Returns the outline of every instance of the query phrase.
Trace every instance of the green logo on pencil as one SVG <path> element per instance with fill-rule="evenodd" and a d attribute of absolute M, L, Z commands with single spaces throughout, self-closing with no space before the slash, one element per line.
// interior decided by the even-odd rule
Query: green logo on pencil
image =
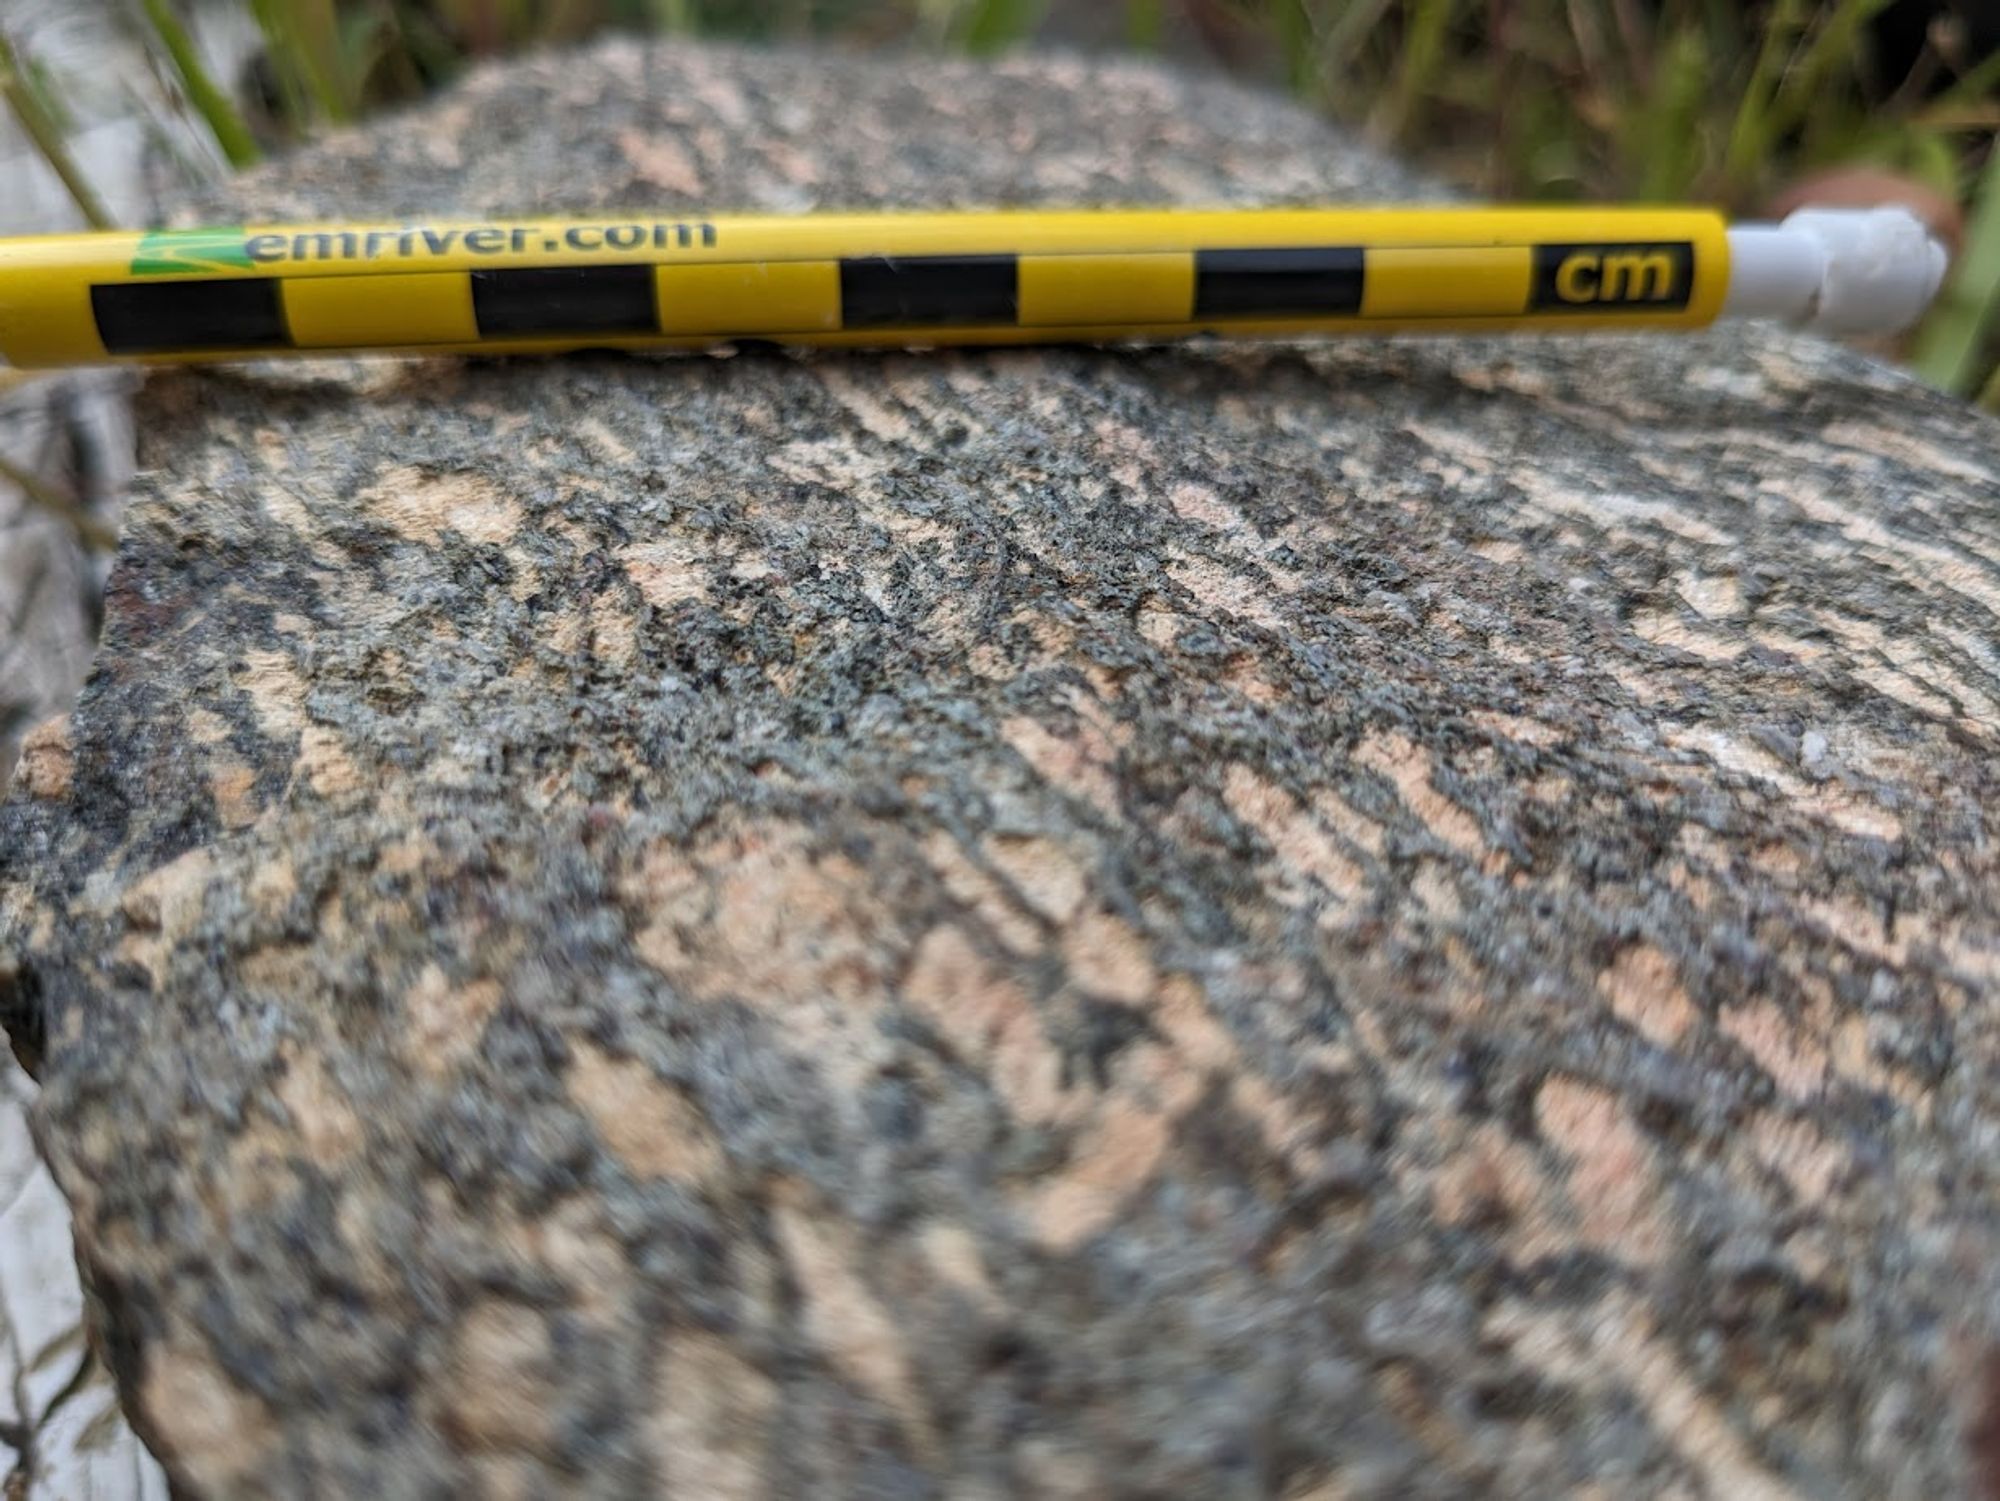
<path fill-rule="evenodd" d="M 193 230 L 148 232 L 141 238 L 129 270 L 133 276 L 188 274 L 249 267 L 253 264 L 247 252 L 245 235 L 241 228 L 210 228 Z"/>

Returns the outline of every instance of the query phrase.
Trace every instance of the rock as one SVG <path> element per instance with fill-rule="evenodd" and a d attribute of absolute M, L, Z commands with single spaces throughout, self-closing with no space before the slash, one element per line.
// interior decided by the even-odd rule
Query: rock
<path fill-rule="evenodd" d="M 1991 512 L 2000 448 L 1990 422 L 1848 352 L 1773 332 L 1690 339 L 300 366 L 158 376 L 141 398 L 142 467 L 94 675 L 43 771 L 0 812 L 0 933 L 10 1025 L 42 1076 L 37 1135 L 72 1203 L 101 1342 L 141 1430 L 188 1493 L 1223 1496 L 1932 1496 L 1964 1492 L 1994 1326 L 2000 543 Z M 1058 61 L 933 66 L 616 45 L 479 74 L 450 97 L 245 178 L 201 217 L 601 206 L 1361 198 L 1416 186 L 1286 105 L 1135 66 Z"/>

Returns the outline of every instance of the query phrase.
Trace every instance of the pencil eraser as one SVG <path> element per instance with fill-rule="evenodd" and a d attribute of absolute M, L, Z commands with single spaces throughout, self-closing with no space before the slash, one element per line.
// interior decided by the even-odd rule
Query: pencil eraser
<path fill-rule="evenodd" d="M 1947 252 L 1922 221 L 1902 207 L 1869 209 L 1799 209 L 1777 225 L 1734 226 L 1730 231 L 1731 277 L 1724 312 L 1732 316 L 1776 318 L 1837 337 L 1894 334 L 1910 327 L 1922 316 L 1938 292 L 1947 267 Z"/>

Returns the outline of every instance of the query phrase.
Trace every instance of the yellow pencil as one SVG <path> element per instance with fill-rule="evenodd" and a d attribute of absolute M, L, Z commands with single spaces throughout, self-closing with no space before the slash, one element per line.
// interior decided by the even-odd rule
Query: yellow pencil
<path fill-rule="evenodd" d="M 1779 225 L 1731 227 L 1715 212 L 1689 208 L 1352 208 L 1131 210 L 367 223 L 59 235 L 0 240 L 0 357 L 21 368 L 118 361 L 175 362 L 334 352 L 546 353 L 579 348 L 700 347 L 744 339 L 827 345 L 894 346 L 1396 333 L 1696 329 L 1725 314 L 1789 318 L 1842 332 L 1889 331 L 1912 323 L 1936 291 L 1944 254 L 1916 220 L 1898 210 L 1801 212 Z"/>

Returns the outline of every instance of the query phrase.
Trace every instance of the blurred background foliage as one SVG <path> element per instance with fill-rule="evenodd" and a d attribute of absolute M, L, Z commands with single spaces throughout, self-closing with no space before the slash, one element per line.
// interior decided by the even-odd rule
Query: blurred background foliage
<path fill-rule="evenodd" d="M 1777 212 L 1805 197 L 1854 201 L 1891 195 L 1921 205 L 1960 250 L 1949 292 L 1903 353 L 1927 379 L 2000 408 L 2000 0 L 828 0 L 106 0 L 113 18 L 141 42 L 177 108 L 199 123 L 221 159 L 239 166 L 302 136 L 422 94 L 477 59 L 621 28 L 763 40 L 823 39 L 839 45 L 986 53 L 1032 42 L 1159 53 L 1282 85 L 1381 144 L 1471 192 L 1502 199 L 1710 201 L 1743 216 Z M 89 217 L 102 219 L 87 179 L 64 159 L 64 85 L 0 24 L 0 96 Z M 219 9 L 254 25 L 254 47 L 226 73 L 197 37 Z"/>

